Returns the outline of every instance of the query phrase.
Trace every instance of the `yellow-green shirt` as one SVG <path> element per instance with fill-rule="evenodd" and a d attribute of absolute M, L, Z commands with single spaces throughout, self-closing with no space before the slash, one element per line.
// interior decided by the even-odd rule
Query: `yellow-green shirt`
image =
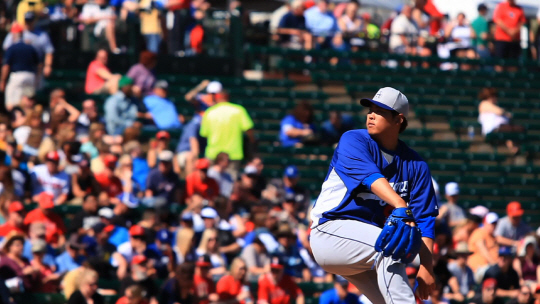
<path fill-rule="evenodd" d="M 220 102 L 208 108 L 204 114 L 201 122 L 200 135 L 207 138 L 207 146 L 205 152 L 205 157 L 213 161 L 219 152 L 226 152 L 231 160 L 242 160 L 244 156 L 243 151 L 243 133 L 248 130 L 253 128 L 253 122 L 244 107 L 227 102 Z"/>

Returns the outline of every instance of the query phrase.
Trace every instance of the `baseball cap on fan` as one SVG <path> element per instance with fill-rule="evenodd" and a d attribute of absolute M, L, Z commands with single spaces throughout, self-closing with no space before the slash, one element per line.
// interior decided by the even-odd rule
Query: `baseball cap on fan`
<path fill-rule="evenodd" d="M 409 105 L 408 100 L 404 94 L 397 90 L 393 88 L 389 87 L 384 87 L 379 90 L 372 99 L 367 98 L 363 98 L 360 102 L 362 106 L 367 107 L 371 106 L 369 104 L 374 104 L 384 109 L 392 110 L 404 115 L 406 119 L 408 117 Z"/>
<path fill-rule="evenodd" d="M 207 93 L 210 94 L 215 94 L 220 93 L 223 89 L 223 87 L 221 83 L 217 81 L 211 81 L 206 88 Z"/>

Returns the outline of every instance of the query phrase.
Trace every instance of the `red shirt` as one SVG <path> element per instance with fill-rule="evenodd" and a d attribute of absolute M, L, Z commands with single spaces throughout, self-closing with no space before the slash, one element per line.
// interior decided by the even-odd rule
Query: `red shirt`
<path fill-rule="evenodd" d="M 41 222 L 45 224 L 46 230 L 46 240 L 48 243 L 57 244 L 59 235 L 62 235 L 66 233 L 66 229 L 64 223 L 62 219 L 59 215 L 53 213 L 47 216 L 39 208 L 31 211 L 27 214 L 24 220 L 24 225 L 29 225 L 34 222 Z"/>
<path fill-rule="evenodd" d="M 59 281 L 55 281 L 48 281 L 47 283 L 43 284 L 44 283 L 38 284 L 34 284 L 32 291 L 32 292 L 47 293 L 54 293 L 58 292 L 59 285 Z M 38 277 L 40 282 L 42 282 L 44 278 L 54 273 L 50 267 L 46 265 L 38 265 L 36 261 L 34 260 L 33 260 L 29 263 L 33 266 L 35 266 L 39 267 L 40 271 Z"/>
<path fill-rule="evenodd" d="M 87 70 L 85 88 L 85 92 L 88 94 L 92 94 L 96 91 L 102 88 L 105 83 L 105 79 L 101 78 L 97 73 L 98 70 L 103 68 L 109 71 L 109 69 L 98 60 L 93 60 L 89 65 Z"/>
<path fill-rule="evenodd" d="M 212 199 L 219 195 L 219 186 L 216 181 L 212 178 L 208 177 L 206 181 L 202 181 L 200 177 L 200 173 L 197 171 L 190 173 L 186 178 L 186 193 L 188 198 L 196 194 L 201 195 L 203 198 L 211 200 Z"/>
<path fill-rule="evenodd" d="M 498 4 L 494 12 L 493 20 L 496 24 L 498 21 L 502 22 L 505 26 L 511 29 L 516 28 L 526 22 L 525 16 L 523 11 L 521 7 L 516 5 L 511 5 L 505 1 Z M 510 42 L 515 41 L 519 41 L 520 37 L 520 30 L 512 37 L 498 26 L 496 26 L 495 35 L 494 33 L 495 40 L 502 41 Z"/>
<path fill-rule="evenodd" d="M 241 281 L 237 281 L 230 275 L 224 275 L 217 283 L 216 290 L 219 296 L 220 302 L 223 301 L 235 300 L 242 290 L 243 285 Z"/>
<path fill-rule="evenodd" d="M 13 226 L 6 222 L 6 223 L 0 226 L 0 237 L 4 237 L 12 231 L 15 231 L 19 233 L 26 233 L 21 228 L 14 226 Z"/>
<path fill-rule="evenodd" d="M 215 284 L 211 279 L 203 277 L 197 274 L 194 277 L 194 282 L 195 292 L 198 298 L 204 298 L 204 300 L 199 301 L 199 304 L 205 304 L 209 303 L 208 296 L 211 294 L 216 292 L 216 288 Z"/>
<path fill-rule="evenodd" d="M 279 282 L 276 283 L 273 276 L 270 274 L 265 274 L 259 279 L 258 286 L 258 300 L 264 300 L 271 304 L 287 304 L 291 303 L 291 299 L 295 300 L 298 296 L 302 295 L 302 291 L 294 281 L 289 275 L 284 274 Z"/>
<path fill-rule="evenodd" d="M 121 194 L 123 190 L 122 184 L 119 178 L 115 176 L 113 176 L 109 177 L 105 172 L 101 172 L 103 173 L 96 174 L 95 177 L 96 180 L 104 191 L 106 191 L 109 197 L 115 197 Z"/>
<path fill-rule="evenodd" d="M 191 0 L 173 0 L 174 1 L 169 1 L 170 4 L 169 9 L 171 11 L 183 9 L 189 9 L 191 5 Z"/>

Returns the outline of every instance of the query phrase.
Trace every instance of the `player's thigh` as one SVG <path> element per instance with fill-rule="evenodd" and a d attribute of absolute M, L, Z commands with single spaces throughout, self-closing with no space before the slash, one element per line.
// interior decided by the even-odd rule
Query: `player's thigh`
<path fill-rule="evenodd" d="M 360 292 L 368 298 L 371 303 L 385 303 L 385 299 L 381 293 L 378 285 L 377 274 L 376 270 L 369 270 L 364 272 L 357 274 L 349 276 L 344 276 L 344 278 L 354 285 Z"/>
<path fill-rule="evenodd" d="M 377 262 L 376 270 L 377 272 L 377 278 L 379 289 L 387 304 L 415 304 L 415 298 L 406 273 L 406 265 L 392 260 L 391 258 L 380 257 Z"/>
<path fill-rule="evenodd" d="M 357 221 L 351 220 L 337 220 L 327 222 L 312 229 L 310 239 L 310 243 L 316 262 L 327 272 L 343 275 L 353 275 L 371 269 L 374 261 L 376 253 L 374 249 L 374 245 L 381 229 L 372 225 Z"/>

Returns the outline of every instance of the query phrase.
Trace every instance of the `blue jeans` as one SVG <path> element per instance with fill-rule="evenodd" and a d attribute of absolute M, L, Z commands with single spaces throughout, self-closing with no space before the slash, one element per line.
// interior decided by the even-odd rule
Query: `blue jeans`
<path fill-rule="evenodd" d="M 152 52 L 157 54 L 159 52 L 159 48 L 161 41 L 161 36 L 158 34 L 146 34 L 145 33 L 144 38 L 146 42 L 146 47 L 148 51 Z"/>

